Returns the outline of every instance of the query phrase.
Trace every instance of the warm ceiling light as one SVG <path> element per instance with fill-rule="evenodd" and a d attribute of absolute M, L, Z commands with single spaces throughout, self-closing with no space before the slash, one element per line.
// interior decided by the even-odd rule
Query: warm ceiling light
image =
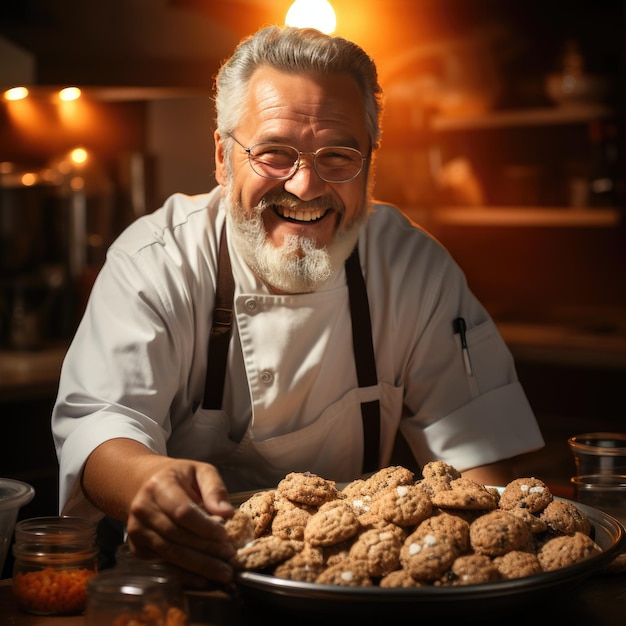
<path fill-rule="evenodd" d="M 81 90 L 76 87 L 68 87 L 61 89 L 58 93 L 58 98 L 62 101 L 70 101 L 77 100 L 81 95 Z"/>
<path fill-rule="evenodd" d="M 328 0 L 295 0 L 289 9 L 286 16 L 285 25 L 303 28 L 308 27 L 316 29 L 327 34 L 331 33 L 335 30 L 336 24 L 336 18 L 334 10 L 332 6 Z"/>
<path fill-rule="evenodd" d="M 83 148 L 79 147 L 72 150 L 70 154 L 71 161 L 75 164 L 81 164 L 86 161 L 88 157 L 88 152 Z"/>
<path fill-rule="evenodd" d="M 37 182 L 37 176 L 36 174 L 31 172 L 27 172 L 22 175 L 21 180 L 22 184 L 29 187 L 35 185 Z"/>
<path fill-rule="evenodd" d="M 70 180 L 69 184 L 72 191 L 82 191 L 85 187 L 85 179 L 81 176 L 73 176 Z"/>
<path fill-rule="evenodd" d="M 5 100 L 10 101 L 14 101 L 23 99 L 27 97 L 29 93 L 28 89 L 25 87 L 15 87 L 9 89 L 4 92 L 4 96 Z"/>

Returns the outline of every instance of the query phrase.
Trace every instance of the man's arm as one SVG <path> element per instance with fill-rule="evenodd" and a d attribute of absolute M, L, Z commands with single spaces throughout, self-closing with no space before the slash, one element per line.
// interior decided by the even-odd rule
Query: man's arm
<path fill-rule="evenodd" d="M 86 462 L 82 477 L 82 488 L 87 498 L 104 513 L 125 523 L 131 548 L 141 555 L 159 557 L 184 572 L 183 583 L 196 587 L 205 586 L 207 580 L 223 583 L 230 582 L 233 570 L 227 562 L 234 552 L 222 523 L 223 519 L 231 516 L 233 512 L 225 486 L 216 468 L 210 464 L 157 455 L 136 441 L 120 438 L 107 441 L 94 450 Z"/>
<path fill-rule="evenodd" d="M 514 479 L 519 477 L 515 475 L 515 468 L 513 459 L 508 459 L 503 461 L 476 467 L 462 472 L 463 477 L 469 478 L 484 485 L 495 486 L 505 486 Z"/>

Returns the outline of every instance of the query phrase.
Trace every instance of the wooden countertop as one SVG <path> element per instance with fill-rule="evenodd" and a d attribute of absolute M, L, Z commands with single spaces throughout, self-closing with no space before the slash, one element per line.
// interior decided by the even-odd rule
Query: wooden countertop
<path fill-rule="evenodd" d="M 623 626 L 626 615 L 626 570 L 618 574 L 596 574 L 567 589 L 550 592 L 549 601 L 536 602 L 525 601 L 523 612 L 534 626 L 552 626 L 556 623 L 571 624 L 589 624 L 595 626 Z M 326 626 L 343 626 L 356 620 L 354 616 L 323 614 L 308 610 L 306 606 L 294 612 L 272 605 L 259 605 L 233 597 L 223 592 L 188 593 L 191 617 L 190 626 L 255 626 L 266 621 L 277 624 L 319 625 L 321 619 Z M 84 616 L 52 617 L 29 615 L 18 610 L 13 596 L 10 579 L 0 580 L 0 614 L 3 626 L 87 626 Z M 489 600 L 485 600 L 485 613 L 478 615 L 463 615 L 463 624 L 499 625 L 514 621 L 509 614 L 503 615 L 502 611 L 489 611 Z M 380 617 L 371 619 L 359 613 L 357 623 L 362 624 L 381 624 Z"/>

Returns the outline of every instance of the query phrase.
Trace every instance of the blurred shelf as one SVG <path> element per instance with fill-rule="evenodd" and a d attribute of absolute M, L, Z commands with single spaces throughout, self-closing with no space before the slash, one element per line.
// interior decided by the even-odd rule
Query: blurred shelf
<path fill-rule="evenodd" d="M 494 111 L 480 115 L 468 116 L 437 116 L 432 119 L 431 128 L 436 131 L 461 131 L 482 129 L 550 125 L 561 125 L 585 123 L 594 120 L 610 117 L 614 114 L 613 109 L 607 106 L 594 104 L 582 104 L 557 107 L 546 107 L 511 110 Z"/>
<path fill-rule="evenodd" d="M 0 351 L 0 401 L 25 399 L 47 395 L 56 392 L 62 364 L 67 348 L 66 344 L 33 351 Z"/>
<path fill-rule="evenodd" d="M 597 333 L 565 323 L 546 323 L 498 322 L 497 325 L 505 341 L 518 361 L 538 362 L 606 369 L 626 369 L 626 336 L 617 332 Z"/>
<path fill-rule="evenodd" d="M 403 212 L 411 218 L 420 223 L 448 224 L 470 226 L 513 226 L 536 227 L 613 227 L 619 225 L 621 218 L 620 210 L 615 208 L 597 208 L 579 209 L 551 207 L 438 207 L 427 211 L 423 209 L 410 207 L 402 207 Z"/>

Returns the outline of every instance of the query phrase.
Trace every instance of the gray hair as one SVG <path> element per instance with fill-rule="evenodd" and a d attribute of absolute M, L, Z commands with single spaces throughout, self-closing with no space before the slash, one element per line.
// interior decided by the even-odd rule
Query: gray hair
<path fill-rule="evenodd" d="M 368 130 L 370 136 L 372 149 L 378 148 L 381 132 L 382 100 L 382 90 L 378 82 L 376 66 L 371 58 L 356 44 L 340 37 L 326 35 L 314 29 L 289 27 L 268 26 L 242 41 L 233 54 L 222 66 L 217 74 L 215 88 L 216 116 L 216 126 L 223 138 L 234 130 L 242 116 L 247 101 L 249 81 L 257 68 L 267 66 L 286 72 L 305 73 L 317 75 L 347 73 L 355 79 L 363 95 L 365 106 Z"/>

